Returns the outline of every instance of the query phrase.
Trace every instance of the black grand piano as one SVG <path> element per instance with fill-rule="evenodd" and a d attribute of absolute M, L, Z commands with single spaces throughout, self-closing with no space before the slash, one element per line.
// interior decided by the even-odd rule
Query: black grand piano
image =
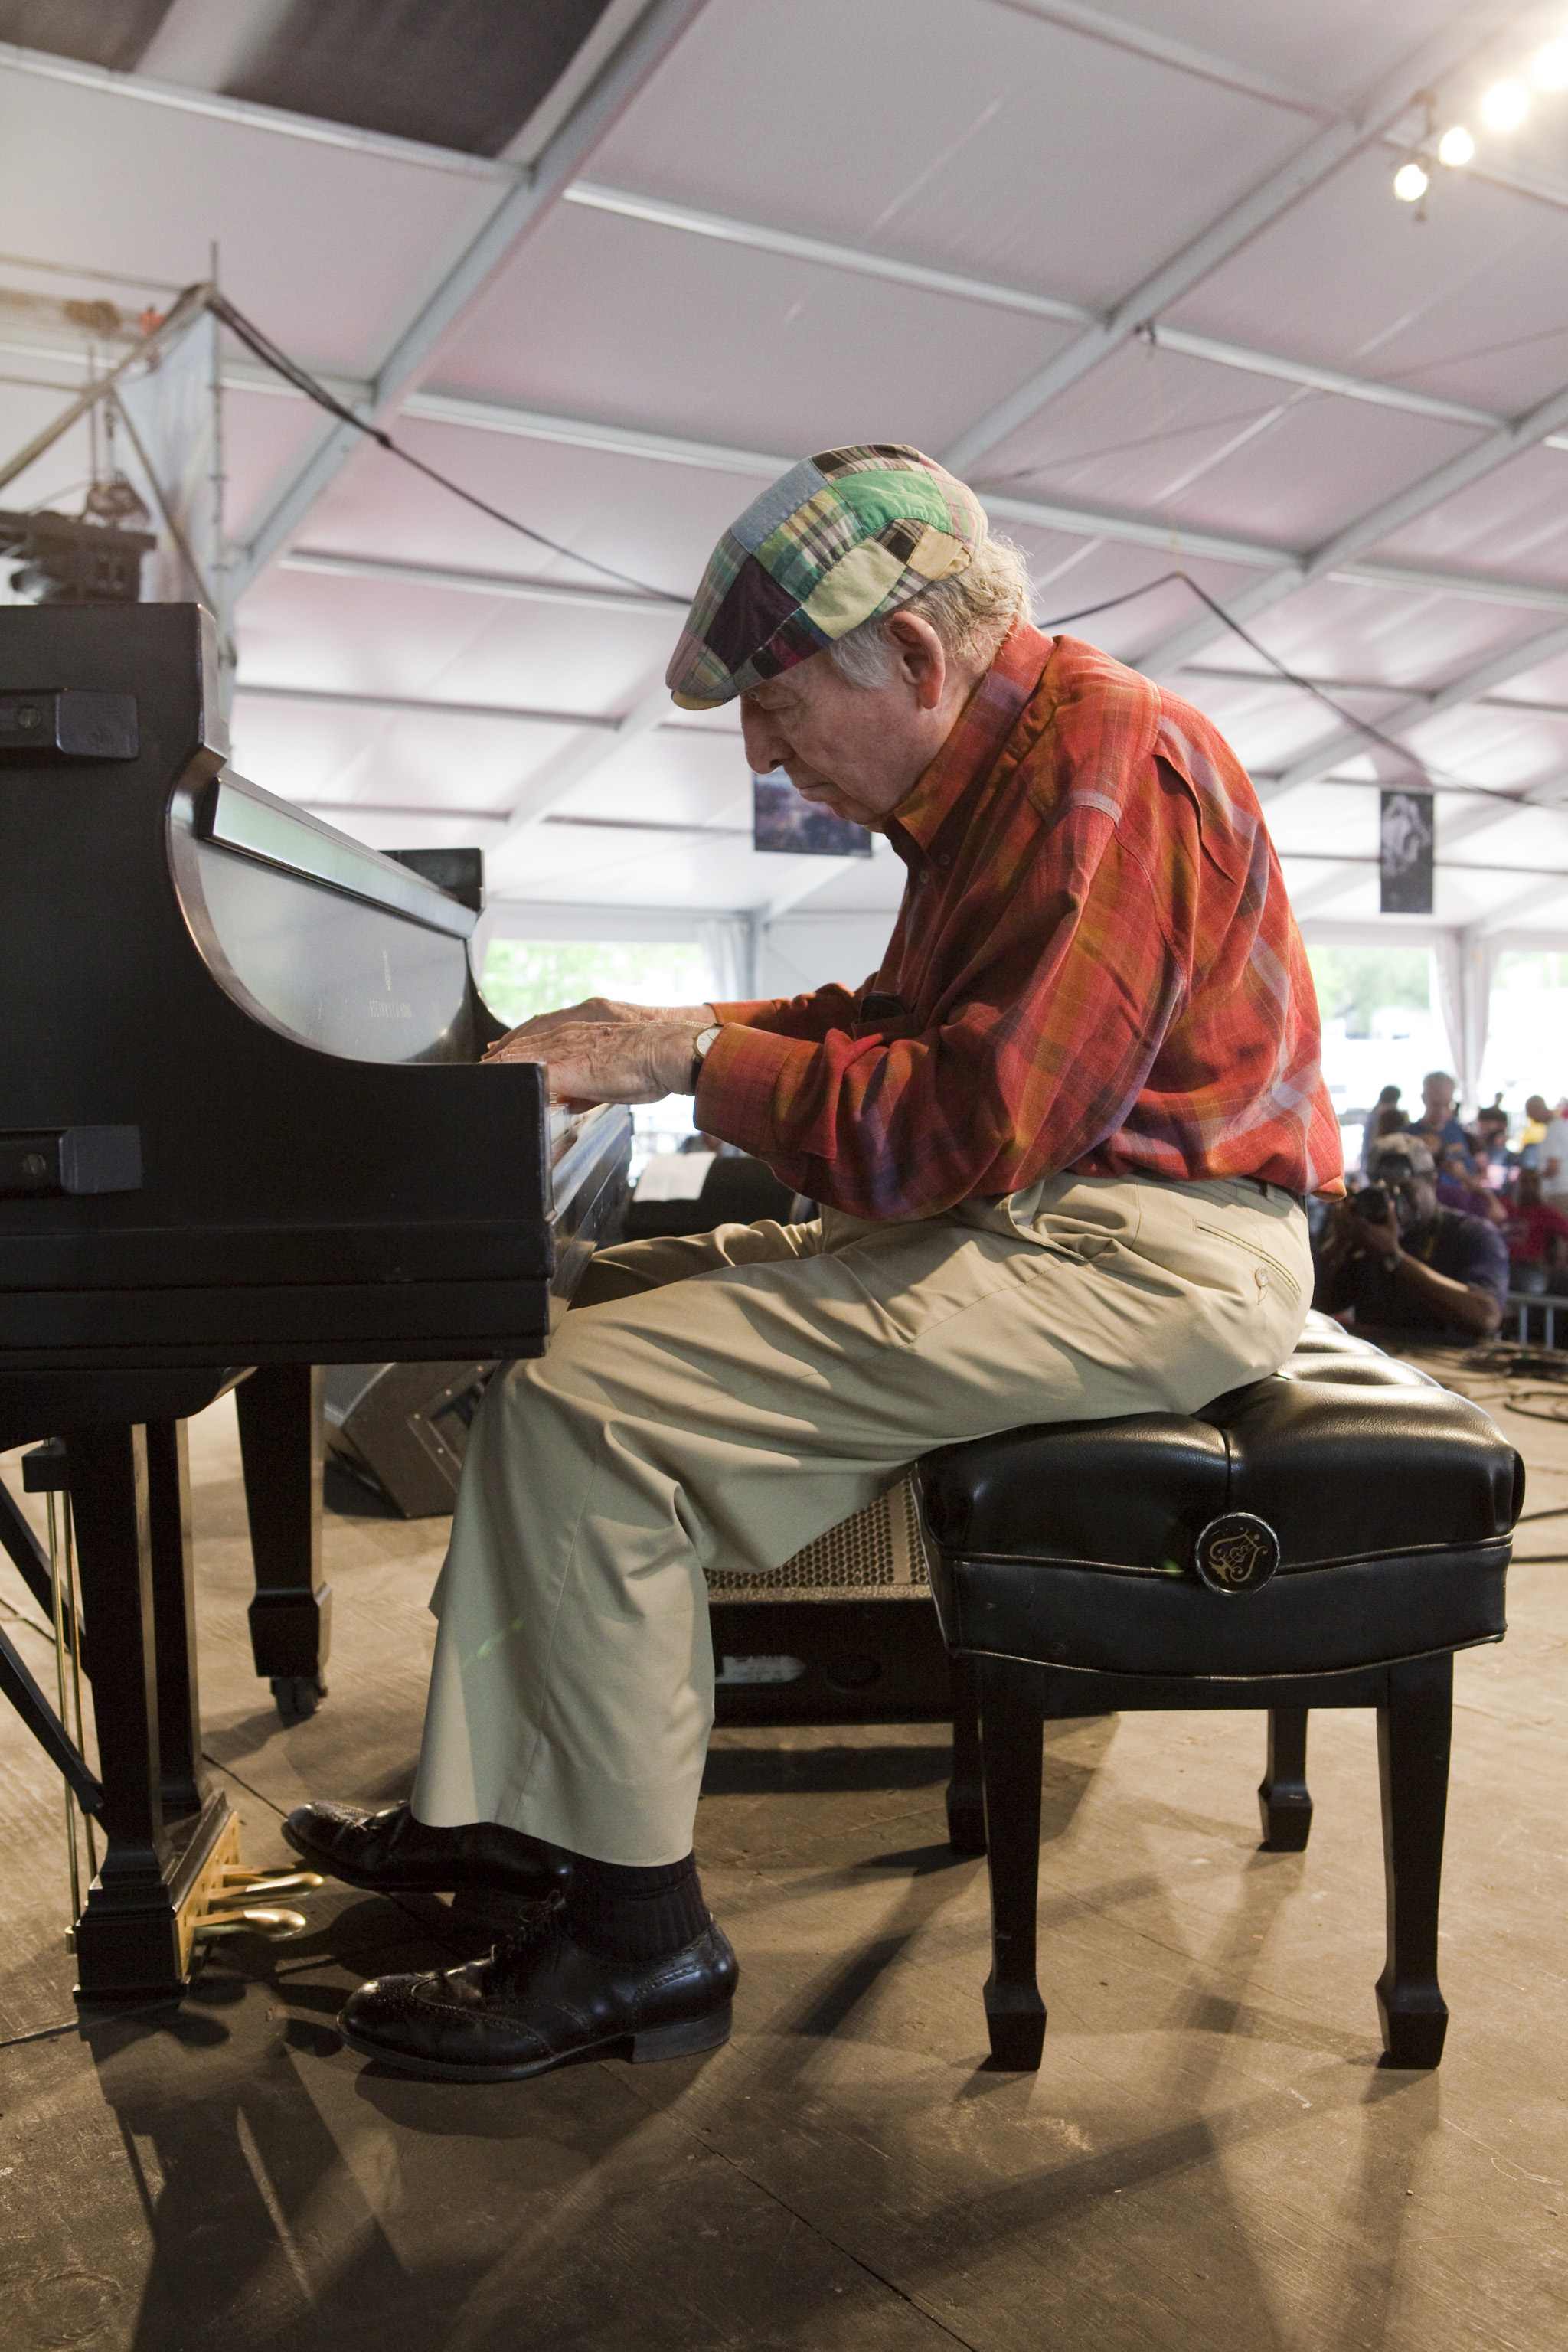
<path fill-rule="evenodd" d="M 92 1775 L 16 1652 L 0 1633 L 0 1684 L 101 1826 L 108 1850 L 76 1933 L 80 1999 L 144 2000 L 184 1990 L 198 1909 L 237 1852 L 237 1822 L 202 1771 L 183 1423 L 237 1381 L 258 1589 L 251 1621 L 258 1669 L 286 1687 L 319 1675 L 326 1600 L 312 1529 L 315 1368 L 328 1363 L 505 1359 L 541 1353 L 595 1244 L 614 1230 L 624 1201 L 631 1123 L 618 1108 L 574 1117 L 550 1102 L 536 1065 L 477 1066 L 485 1045 L 503 1031 L 476 991 L 468 956 L 479 895 L 434 855 L 411 864 L 370 851 L 228 769 L 211 621 L 197 606 L 9 607 L 0 617 L 0 1447 L 53 1440 L 72 1508 L 101 1778 Z M 53 1598 L 25 1523 L 0 1489 L 0 1535 L 44 1601 Z"/>

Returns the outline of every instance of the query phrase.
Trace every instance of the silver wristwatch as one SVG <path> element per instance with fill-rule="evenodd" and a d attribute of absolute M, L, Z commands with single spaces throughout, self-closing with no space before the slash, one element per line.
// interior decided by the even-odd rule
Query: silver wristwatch
<path fill-rule="evenodd" d="M 700 1078 L 703 1060 L 721 1033 L 721 1024 L 713 1024 L 700 1032 L 694 1039 L 689 1091 L 695 1095 Z"/>

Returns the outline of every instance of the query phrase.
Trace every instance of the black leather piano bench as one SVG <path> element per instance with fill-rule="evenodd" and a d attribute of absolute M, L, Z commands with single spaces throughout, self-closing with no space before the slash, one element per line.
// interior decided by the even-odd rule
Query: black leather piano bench
<path fill-rule="evenodd" d="M 1195 1416 L 1163 1413 L 1023 1428 L 927 1455 L 917 1480 L 935 1600 L 960 1697 L 949 1827 L 957 1850 L 989 1853 L 994 1963 L 984 1993 L 994 2063 L 1009 2070 L 1038 2068 L 1047 2020 L 1035 1973 L 1043 1720 L 1135 1709 L 1267 1708 L 1268 1755 L 1259 1797 L 1266 1850 L 1303 1850 L 1312 1816 L 1304 1771 L 1308 1712 L 1312 1706 L 1376 1706 L 1387 1895 L 1387 1958 L 1375 1990 L 1388 2066 L 1420 2069 L 1438 2064 L 1447 2020 L 1436 1969 L 1455 1650 L 1502 1638 L 1510 1534 L 1523 1502 L 1523 1465 L 1484 1412 L 1423 1374 L 1317 1317 L 1281 1373 L 1224 1396 Z"/>

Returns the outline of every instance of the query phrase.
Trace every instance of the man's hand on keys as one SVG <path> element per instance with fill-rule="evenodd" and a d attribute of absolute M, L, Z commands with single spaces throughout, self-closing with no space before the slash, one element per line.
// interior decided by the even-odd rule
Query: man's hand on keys
<path fill-rule="evenodd" d="M 573 1007 L 533 1017 L 487 1048 L 486 1062 L 533 1061 L 545 1065 L 551 1096 L 574 1108 L 607 1102 L 645 1103 L 689 1090 L 696 1036 L 716 1020 L 711 1005 L 644 1006 L 595 997 Z"/>
<path fill-rule="evenodd" d="M 690 1021 L 696 1033 L 715 1023 L 717 1016 L 710 1004 L 656 1006 L 594 997 L 572 1006 L 537 1015 L 520 1024 L 487 1051 L 486 1057 L 520 1058 L 504 1053 L 516 1039 L 534 1037 L 566 1024 L 669 1024 Z"/>

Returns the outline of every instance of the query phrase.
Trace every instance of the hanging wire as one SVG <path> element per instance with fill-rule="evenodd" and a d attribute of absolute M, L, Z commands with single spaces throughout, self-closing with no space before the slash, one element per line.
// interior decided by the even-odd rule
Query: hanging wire
<path fill-rule="evenodd" d="M 668 591 L 575 551 L 492 505 L 400 445 L 384 429 L 359 415 L 284 353 L 225 297 L 215 291 L 208 296 L 208 308 L 259 360 L 326 412 L 374 441 L 381 448 L 492 520 L 568 561 L 672 606 L 685 607 L 690 600 L 685 594 Z"/>
<path fill-rule="evenodd" d="M 1496 791 L 1471 783 L 1424 761 L 1402 742 L 1348 709 L 1319 685 L 1290 669 L 1234 618 L 1191 574 L 1178 567 L 1135 589 L 1040 625 L 1056 628 L 1133 602 L 1173 583 L 1182 584 L 1215 614 L 1215 618 L 1290 686 L 1311 696 L 1353 730 L 1393 753 L 1427 786 L 1439 782 L 1455 791 L 1531 805 L 1530 791 Z M 1157 445 L 1163 457 L 1170 436 L 1165 417 L 1159 339 L 1152 320 L 1138 331 L 1151 360 L 1157 428 L 1147 439 Z M 1181 525 L 1171 519 L 1172 547 L 1179 547 Z M 1264 417 L 1274 412 L 1267 408 L 1255 413 Z"/>
<path fill-rule="evenodd" d="M 569 562 L 673 607 L 683 607 L 690 601 L 683 593 L 666 590 L 574 551 L 491 504 L 395 441 L 390 434 L 358 415 L 278 347 L 225 296 L 211 286 L 187 289 L 174 307 L 179 310 L 195 295 L 204 296 L 206 308 L 262 362 L 329 415 L 374 441 L 379 447 L 493 520 Z M 1349 728 L 1394 755 L 1427 785 L 1440 784 L 1455 791 L 1531 806 L 1530 790 L 1511 791 L 1473 784 L 1422 759 L 1396 739 L 1352 711 L 1319 685 L 1291 669 L 1249 632 L 1184 569 L 1175 568 L 1132 590 L 1044 622 L 1040 626 L 1053 630 L 1124 606 L 1171 584 L 1181 583 L 1286 683 L 1317 699 Z M 196 568 L 187 548 L 180 543 L 180 552 L 194 572 Z M 106 394 L 115 379 L 111 374 L 97 390 Z"/>
<path fill-rule="evenodd" d="M 1137 601 L 1173 583 L 1185 586 L 1229 630 L 1262 659 L 1285 682 L 1314 698 L 1352 729 L 1399 757 L 1420 776 L 1424 782 L 1496 802 L 1510 802 L 1526 807 L 1548 804 L 1534 803 L 1530 789 L 1492 788 L 1472 783 L 1420 757 L 1388 733 L 1354 713 L 1318 684 L 1294 671 L 1228 614 L 1222 604 L 1184 570 L 1177 568 L 1119 595 L 1037 624 L 1044 630 L 1054 630 Z M 1394 694 L 1401 690 L 1392 686 L 1387 690 Z"/>

